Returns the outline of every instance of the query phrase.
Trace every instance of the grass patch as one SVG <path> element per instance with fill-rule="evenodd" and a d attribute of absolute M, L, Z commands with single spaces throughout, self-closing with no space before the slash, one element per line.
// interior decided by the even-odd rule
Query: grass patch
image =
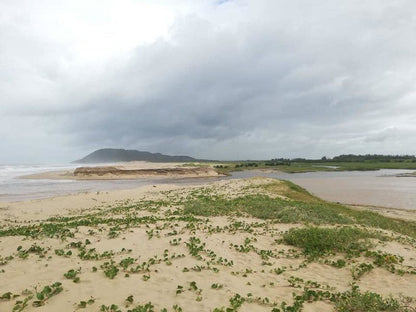
<path fill-rule="evenodd" d="M 245 213 L 257 218 L 264 219 L 275 219 L 283 223 L 288 223 L 311 222 L 317 224 L 327 223 L 334 224 L 339 223 L 344 224 L 353 223 L 352 220 L 338 213 L 334 213 L 330 206 L 320 203 L 284 200 L 280 198 L 272 198 L 266 195 L 247 195 L 238 198 L 230 199 L 215 197 L 217 198 L 207 196 L 194 199 L 185 203 L 184 208 L 184 213 L 202 216 L 219 216 Z"/>
<path fill-rule="evenodd" d="M 283 241 L 287 244 L 302 248 L 305 254 L 314 257 L 336 252 L 359 253 L 368 249 L 368 239 L 376 237 L 377 235 L 365 230 L 351 227 L 333 228 L 326 228 L 310 227 L 312 228 L 292 229 L 283 235 Z"/>
<path fill-rule="evenodd" d="M 381 311 L 398 312 L 411 311 L 401 305 L 397 299 L 391 298 L 384 298 L 380 295 L 376 293 L 368 292 L 360 292 L 357 286 L 353 286 L 352 290 L 345 293 L 339 295 L 336 299 L 336 310 L 340 312 L 353 312 L 357 311 L 376 312 Z"/>
<path fill-rule="evenodd" d="M 229 175 L 231 172 L 258 169 L 262 169 L 275 170 L 288 173 L 299 173 L 325 171 L 365 171 L 385 169 L 416 169 L 416 162 L 410 161 L 352 161 L 348 162 L 328 161 L 304 161 L 288 160 L 288 161 L 276 163 L 273 164 L 267 161 L 245 162 L 217 162 L 214 167 L 218 172 Z"/>
<path fill-rule="evenodd" d="M 315 196 L 310 193 L 305 189 L 298 185 L 290 181 L 286 180 L 278 180 L 276 181 L 262 186 L 266 191 L 272 194 L 277 194 L 282 195 L 290 199 L 299 201 L 310 202 L 323 202 L 323 200 Z"/>
<path fill-rule="evenodd" d="M 344 225 L 357 224 L 387 230 L 406 235 L 416 239 L 416 222 L 394 219 L 383 216 L 375 212 L 355 210 L 344 205 L 327 202 L 312 195 L 302 188 L 288 181 L 277 181 L 263 186 L 266 191 L 285 195 L 288 199 L 276 198 L 266 195 L 247 195 L 230 199 L 225 198 L 208 194 L 200 195 L 184 203 L 184 213 L 206 217 L 211 216 L 240 215 L 244 213 L 257 218 L 264 219 L 273 219 L 279 222 L 286 223 L 301 223 L 318 225 L 327 224 L 340 224 Z"/>

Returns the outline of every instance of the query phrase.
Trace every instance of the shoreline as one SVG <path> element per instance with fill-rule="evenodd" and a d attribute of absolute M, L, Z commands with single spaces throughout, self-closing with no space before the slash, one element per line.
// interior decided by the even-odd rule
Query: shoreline
<path fill-rule="evenodd" d="M 113 204 L 121 198 L 128 196 L 132 197 L 142 192 L 142 190 L 151 190 L 157 188 L 159 192 L 161 189 L 165 190 L 183 188 L 197 188 L 202 186 L 198 184 L 194 185 L 186 184 L 186 185 L 174 183 L 176 182 L 168 183 L 158 183 L 157 179 L 154 179 L 151 184 L 113 190 L 89 191 L 79 191 L 74 193 L 66 194 L 52 195 L 40 198 L 27 199 L 12 201 L 0 201 L 0 211 L 16 206 L 20 207 L 24 206 L 43 205 L 43 202 L 57 202 L 61 201 L 65 202 L 69 201 L 73 198 L 83 197 L 92 199 L 92 204 L 96 204 L 96 200 L 102 203 Z M 411 221 L 416 221 L 416 210 L 399 208 L 378 206 L 362 204 L 355 204 L 347 203 L 333 202 L 331 203 L 344 205 L 356 210 L 376 212 L 387 217 Z M 215 183 L 214 181 L 204 183 L 206 184 Z M 198 177 L 192 177 L 193 179 L 197 179 Z M 160 177 L 160 181 L 164 178 Z M 202 179 L 206 177 L 199 177 Z M 226 180 L 221 180 L 225 182 Z"/>
<path fill-rule="evenodd" d="M 77 168 L 70 170 L 57 170 L 37 173 L 18 177 L 18 179 L 48 180 L 85 181 L 112 181 L 116 182 L 129 181 L 133 182 L 137 181 L 138 185 L 127 185 L 115 188 L 116 190 L 136 188 L 141 185 L 141 181 L 152 180 L 147 182 L 152 184 L 169 183 L 178 183 L 183 184 L 183 181 L 190 179 L 189 184 L 195 183 L 199 184 L 198 179 L 204 183 L 213 181 L 209 179 L 222 178 L 227 176 L 205 167 L 205 168 L 185 166 L 183 163 L 159 163 L 137 162 L 130 163 L 121 163 L 116 166 L 114 165 L 94 167 L 81 167 L 89 170 L 97 168 L 105 170 L 109 168 L 128 172 L 121 174 L 115 174 L 108 172 L 101 174 L 86 174 L 79 176 L 75 176 L 74 172 Z M 349 202 L 344 198 L 342 204 L 359 209 L 364 209 L 379 212 L 387 216 L 405 218 L 409 216 L 413 221 L 415 209 L 391 205 L 383 206 L 378 203 L 371 203 L 364 201 Z M 63 195 L 83 193 L 82 189 L 69 189 L 68 192 L 62 192 L 62 194 L 53 194 L 42 196 L 28 196 L 29 199 L 37 199 L 48 198 Z M 260 177 L 262 173 L 268 174 L 272 174 L 277 171 L 269 169 L 254 169 L 249 171 L 254 172 L 258 172 Z M 99 192 L 112 190 L 103 184 L 103 187 L 97 186 L 97 189 L 87 190 L 87 192 Z M 0 203 L 7 203 L 24 201 L 28 199 L 23 199 L 0 200 Z M 339 203 L 339 198 L 329 198 L 324 194 L 320 194 L 327 200 L 335 203 Z M 182 174 L 176 174 L 168 170 L 182 170 Z M 237 176 L 241 171 L 236 171 L 237 178 L 244 178 L 245 176 Z M 311 192 L 316 193 L 308 188 L 310 187 L 304 185 Z M 140 173 L 131 173 L 138 170 Z M 404 213 L 396 213 L 401 210 Z M 248 175 L 248 177 L 258 175 Z M 300 181 L 300 186 L 304 183 Z M 279 180 L 283 177 L 277 177 Z M 294 182 L 299 183 L 296 179 Z"/>
<path fill-rule="evenodd" d="M 397 208 L 386 207 L 369 205 L 359 204 L 355 204 L 341 203 L 344 205 L 352 208 L 358 210 L 364 210 L 378 213 L 387 217 L 394 218 L 416 222 L 416 210 Z"/>

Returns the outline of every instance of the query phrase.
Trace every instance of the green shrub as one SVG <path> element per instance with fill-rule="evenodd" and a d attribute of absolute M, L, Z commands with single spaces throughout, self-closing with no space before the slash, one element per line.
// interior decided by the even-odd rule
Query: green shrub
<path fill-rule="evenodd" d="M 351 227 L 333 228 L 329 228 L 309 227 L 311 228 L 292 229 L 283 235 L 283 241 L 287 244 L 302 248 L 305 254 L 312 256 L 312 257 L 324 255 L 328 253 L 335 252 L 359 253 L 368 249 L 368 242 L 365 240 L 377 236 L 367 231 Z"/>

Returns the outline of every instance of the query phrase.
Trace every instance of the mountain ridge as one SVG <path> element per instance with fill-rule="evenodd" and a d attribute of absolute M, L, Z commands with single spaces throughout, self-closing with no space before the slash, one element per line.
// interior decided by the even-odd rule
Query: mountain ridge
<path fill-rule="evenodd" d="M 73 163 L 78 163 L 82 164 L 91 163 L 106 163 L 121 162 L 138 161 L 161 162 L 184 162 L 201 161 L 189 156 L 180 155 L 176 155 L 172 156 L 159 153 L 153 153 L 145 151 L 133 150 L 120 149 L 108 148 L 103 148 L 95 151 L 78 160 L 73 161 Z"/>

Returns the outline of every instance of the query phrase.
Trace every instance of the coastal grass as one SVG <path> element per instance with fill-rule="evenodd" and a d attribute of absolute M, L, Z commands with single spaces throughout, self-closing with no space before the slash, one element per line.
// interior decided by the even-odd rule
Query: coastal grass
<path fill-rule="evenodd" d="M 302 188 L 288 181 L 283 181 L 283 187 L 281 182 L 275 182 L 268 184 L 263 188 L 267 191 L 272 191 L 278 188 L 288 198 L 275 197 L 265 194 L 260 194 L 246 195 L 234 198 L 226 198 L 218 196 L 212 196 L 204 195 L 196 197 L 184 203 L 184 213 L 199 216 L 215 216 L 238 215 L 247 214 L 253 217 L 264 219 L 271 219 L 277 222 L 286 223 L 301 223 L 319 225 L 327 224 L 332 225 L 339 224 L 343 225 L 354 224 L 388 230 L 414 238 L 416 238 L 416 222 L 390 218 L 386 217 L 375 212 L 355 210 L 344 205 L 328 202 L 315 197 Z"/>
<path fill-rule="evenodd" d="M 290 163 L 284 163 L 277 165 L 271 166 L 265 161 L 256 161 L 254 162 L 220 162 L 213 164 L 203 164 L 206 166 L 213 166 L 220 173 L 228 175 L 234 171 L 240 171 L 258 169 L 264 169 L 275 170 L 288 173 L 295 173 L 329 171 L 367 171 L 385 169 L 412 169 L 416 170 L 416 162 L 402 161 L 404 162 L 394 161 L 387 162 L 375 161 L 349 162 L 338 162 L 330 161 L 326 162 L 322 161 L 317 162 L 309 161 L 292 161 Z"/>
<path fill-rule="evenodd" d="M 322 256 L 329 253 L 342 252 L 352 254 L 358 254 L 368 249 L 370 238 L 381 237 L 373 232 L 353 227 L 329 228 L 310 227 L 310 228 L 291 229 L 283 235 L 283 241 L 287 244 L 302 248 L 305 254 L 313 257 Z"/>
<path fill-rule="evenodd" d="M 414 310 L 401 304 L 398 300 L 390 297 L 385 298 L 379 294 L 371 292 L 360 292 L 357 286 L 353 286 L 351 291 L 344 292 L 337 295 L 335 300 L 336 311 L 343 312 L 353 312 L 357 311 L 376 312 L 382 311 L 399 312 L 410 312 Z"/>
<path fill-rule="evenodd" d="M 289 173 L 325 171 L 368 171 L 384 169 L 416 169 L 416 162 L 330 162 L 308 163 L 294 163 L 289 166 L 276 168 L 276 169 Z"/>

